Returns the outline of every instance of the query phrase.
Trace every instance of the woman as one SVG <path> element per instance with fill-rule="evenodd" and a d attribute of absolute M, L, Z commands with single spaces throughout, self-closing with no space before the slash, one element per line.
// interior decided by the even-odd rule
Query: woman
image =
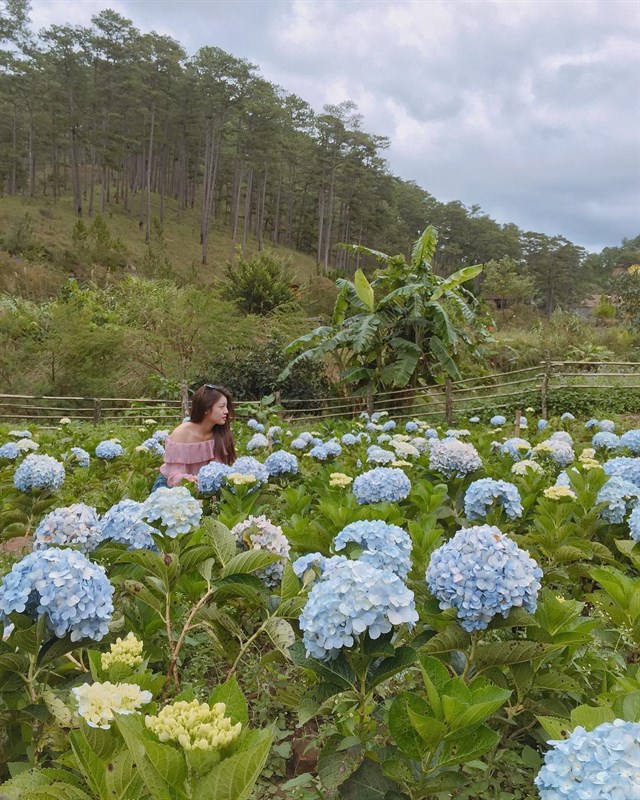
<path fill-rule="evenodd" d="M 230 425 L 234 418 L 233 400 L 228 390 L 222 387 L 205 384 L 194 393 L 189 418 L 173 430 L 165 442 L 164 462 L 160 469 L 160 474 L 153 485 L 152 492 L 163 486 L 175 487 L 185 480 L 196 483 L 198 472 L 202 466 L 212 461 L 231 464 L 236 460 L 235 447 Z"/>

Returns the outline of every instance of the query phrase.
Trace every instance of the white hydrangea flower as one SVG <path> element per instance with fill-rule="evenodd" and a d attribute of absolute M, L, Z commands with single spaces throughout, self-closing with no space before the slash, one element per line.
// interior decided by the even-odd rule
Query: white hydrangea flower
<path fill-rule="evenodd" d="M 239 736 L 242 726 L 239 722 L 234 725 L 228 717 L 224 716 L 226 709 L 225 703 L 217 703 L 212 706 L 194 700 L 190 702 L 179 701 L 164 707 L 156 716 L 145 716 L 145 725 L 156 734 L 161 742 L 174 741 L 180 744 L 185 751 L 197 750 L 210 751 L 226 746 Z"/>
<path fill-rule="evenodd" d="M 143 649 L 143 642 L 136 638 L 134 632 L 129 632 L 125 638 L 118 637 L 115 643 L 111 644 L 109 652 L 101 654 L 101 665 L 103 670 L 107 670 L 112 664 L 122 664 L 133 668 L 142 663 L 143 659 L 142 653 Z"/>
<path fill-rule="evenodd" d="M 116 713 L 127 715 L 135 712 L 142 706 L 151 701 L 153 696 L 150 691 L 143 690 L 136 684 L 123 683 L 113 684 L 108 681 L 102 683 L 84 684 L 71 690 L 78 704 L 78 714 L 83 717 L 89 726 L 94 728 L 109 729 Z"/>

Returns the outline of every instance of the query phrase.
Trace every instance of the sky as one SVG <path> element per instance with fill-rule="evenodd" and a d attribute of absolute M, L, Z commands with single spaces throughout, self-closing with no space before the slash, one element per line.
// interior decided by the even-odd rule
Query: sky
<path fill-rule="evenodd" d="M 416 182 L 443 203 L 457 199 L 467 206 L 476 204 L 500 223 L 514 222 L 522 229 L 564 236 L 594 252 L 640 234 L 640 0 L 110 0 L 31 0 L 34 29 L 54 24 L 88 24 L 93 14 L 110 7 L 142 29 L 172 36 L 192 55 L 200 46 L 213 45 L 252 62 L 268 80 L 303 98 L 318 112 L 324 105 L 353 100 L 363 117 L 362 129 L 392 140 L 385 154 L 391 173 Z"/>

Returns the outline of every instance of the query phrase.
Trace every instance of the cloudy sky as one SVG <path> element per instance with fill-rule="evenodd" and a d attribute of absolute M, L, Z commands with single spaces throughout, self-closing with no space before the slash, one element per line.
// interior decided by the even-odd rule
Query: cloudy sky
<path fill-rule="evenodd" d="M 594 251 L 640 234 L 640 3 L 636 0 L 110 0 L 32 0 L 32 21 L 35 29 L 55 23 L 87 24 L 93 14 L 108 6 L 129 18 L 140 28 L 174 36 L 191 54 L 204 45 L 216 45 L 259 66 L 264 77 L 307 100 L 318 111 L 325 104 L 354 100 L 364 118 L 363 129 L 392 139 L 387 157 L 392 173 L 415 181 L 441 201 L 459 200 L 468 205 L 476 204 L 500 222 L 514 222 L 524 229 L 562 235 Z"/>

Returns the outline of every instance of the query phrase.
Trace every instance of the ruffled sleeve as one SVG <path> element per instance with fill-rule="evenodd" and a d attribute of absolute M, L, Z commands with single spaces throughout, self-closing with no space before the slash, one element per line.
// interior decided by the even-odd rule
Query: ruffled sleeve
<path fill-rule="evenodd" d="M 185 477 L 196 476 L 202 466 L 216 459 L 213 439 L 200 442 L 186 443 L 177 443 L 168 438 L 165 442 L 164 462 L 159 471 L 167 478 L 168 486 L 177 486 Z"/>

